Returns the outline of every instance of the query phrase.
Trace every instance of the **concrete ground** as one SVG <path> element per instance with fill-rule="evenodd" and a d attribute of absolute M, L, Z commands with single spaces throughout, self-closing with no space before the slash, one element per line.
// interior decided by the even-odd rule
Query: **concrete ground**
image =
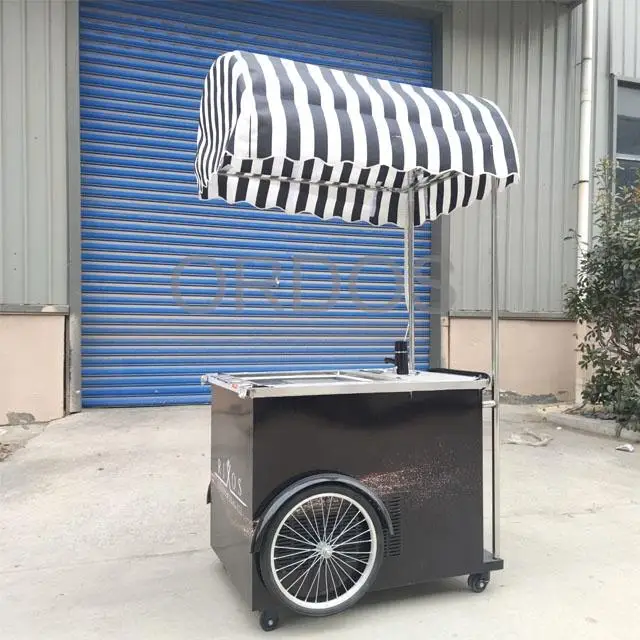
<path fill-rule="evenodd" d="M 208 513 L 204 498 L 209 475 L 207 407 L 162 409 L 90 411 L 56 422 L 0 464 L 0 639 L 5 640 L 164 640 L 238 640 L 263 637 L 254 614 L 249 614 L 226 580 L 222 567 L 208 546 Z M 506 570 L 494 574 L 486 593 L 470 593 L 463 578 L 389 594 L 375 594 L 347 613 L 327 619 L 285 619 L 274 638 L 350 638 L 509 639 L 634 640 L 640 637 L 640 453 L 617 452 L 613 440 L 561 430 L 540 421 L 533 409 L 504 406 L 503 439 L 529 428 L 554 437 L 547 447 L 502 445 L 502 550 Z"/>
<path fill-rule="evenodd" d="M 7 458 L 17 450 L 26 445 L 29 440 L 41 434 L 46 427 L 47 424 L 31 422 L 29 423 L 6 425 L 0 425 L 0 462 Z"/>

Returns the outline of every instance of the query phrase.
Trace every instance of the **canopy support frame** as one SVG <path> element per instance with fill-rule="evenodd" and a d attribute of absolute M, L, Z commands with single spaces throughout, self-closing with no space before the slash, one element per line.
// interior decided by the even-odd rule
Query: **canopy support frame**
<path fill-rule="evenodd" d="M 413 181 L 402 187 L 387 187 L 379 185 L 370 185 L 342 182 L 341 181 L 335 182 L 319 179 L 315 180 L 295 177 L 265 175 L 253 173 L 236 171 L 230 171 L 223 168 L 218 173 L 218 175 L 230 177 L 243 178 L 247 178 L 277 182 L 283 182 L 340 188 L 344 188 L 376 192 L 399 193 L 409 193 L 409 191 L 418 191 L 444 181 L 448 180 L 455 175 L 455 172 L 447 172 L 443 174 L 433 175 L 428 175 L 420 181 L 417 177 L 421 171 L 413 170 L 407 172 L 408 175 L 413 173 Z"/>
<path fill-rule="evenodd" d="M 497 198 L 497 181 L 494 177 L 492 181 L 491 208 L 491 239 L 490 243 L 491 263 L 491 358 L 491 401 L 492 477 L 492 552 L 494 557 L 499 557 L 500 549 L 500 533 L 499 529 L 500 511 L 500 423 L 499 415 L 500 403 L 499 368 L 499 264 L 498 247 L 499 243 Z"/>
<path fill-rule="evenodd" d="M 408 172 L 408 207 L 405 228 L 405 271 L 407 294 L 408 325 L 407 329 L 408 361 L 409 371 L 416 371 L 415 341 L 415 287 L 414 264 L 415 224 L 415 203 L 416 187 L 417 180 L 415 171 Z"/>

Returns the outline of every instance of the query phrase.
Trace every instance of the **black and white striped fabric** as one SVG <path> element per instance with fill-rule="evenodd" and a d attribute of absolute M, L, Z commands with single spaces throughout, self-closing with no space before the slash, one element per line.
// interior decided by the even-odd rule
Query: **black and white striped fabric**
<path fill-rule="evenodd" d="M 348 221 L 365 220 L 374 225 L 394 224 L 405 227 L 408 205 L 407 187 L 411 176 L 424 186 L 416 193 L 415 226 L 483 198 L 491 191 L 491 177 L 496 178 L 499 191 L 519 180 L 519 160 L 512 131 L 498 107 L 486 99 L 408 85 L 260 54 L 235 51 L 222 55 L 214 62 L 205 81 L 201 102 L 195 170 L 201 199 L 221 198 L 230 203 L 247 202 L 261 209 L 278 209 L 290 213 L 311 213 L 323 218 L 340 217 Z"/>

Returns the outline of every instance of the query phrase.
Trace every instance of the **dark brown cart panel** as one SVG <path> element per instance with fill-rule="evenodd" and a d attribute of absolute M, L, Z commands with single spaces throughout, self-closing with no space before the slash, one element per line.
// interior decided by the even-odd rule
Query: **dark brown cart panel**
<path fill-rule="evenodd" d="M 230 388 L 214 386 L 212 408 L 211 544 L 239 592 L 253 611 L 271 609 L 275 604 L 259 574 L 256 557 L 260 549 L 253 546 L 256 525 L 269 529 L 270 505 L 299 481 L 320 482 L 344 478 L 344 485 L 354 486 L 371 504 L 377 499 L 385 508 L 380 513 L 385 532 L 383 561 L 371 590 L 380 590 L 465 574 L 482 573 L 502 568 L 502 562 L 488 554 L 483 548 L 482 431 L 482 389 L 407 392 L 339 394 L 332 397 L 307 395 L 242 398 Z"/>

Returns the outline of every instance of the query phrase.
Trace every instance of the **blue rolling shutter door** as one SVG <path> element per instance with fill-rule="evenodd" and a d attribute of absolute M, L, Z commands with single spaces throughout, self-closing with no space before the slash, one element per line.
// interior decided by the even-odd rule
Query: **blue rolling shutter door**
<path fill-rule="evenodd" d="M 306 2 L 218 2 L 214 1 L 128 2 L 80 2 L 81 136 L 82 197 L 83 403 L 86 407 L 201 403 L 209 398 L 199 383 L 201 373 L 216 371 L 247 371 L 382 366 L 384 356 L 392 355 L 393 341 L 404 336 L 407 314 L 402 298 L 403 232 L 281 214 L 198 201 L 192 168 L 200 93 L 204 76 L 215 56 L 235 48 L 273 54 L 428 86 L 431 82 L 431 26 L 426 22 L 369 14 L 348 6 L 330 9 Z M 424 305 L 417 316 L 418 366 L 429 366 L 429 320 Z M 416 255 L 426 260 L 430 250 L 430 229 L 422 228 L 416 232 Z M 428 300 L 427 282 L 418 287 L 423 300 Z"/>

